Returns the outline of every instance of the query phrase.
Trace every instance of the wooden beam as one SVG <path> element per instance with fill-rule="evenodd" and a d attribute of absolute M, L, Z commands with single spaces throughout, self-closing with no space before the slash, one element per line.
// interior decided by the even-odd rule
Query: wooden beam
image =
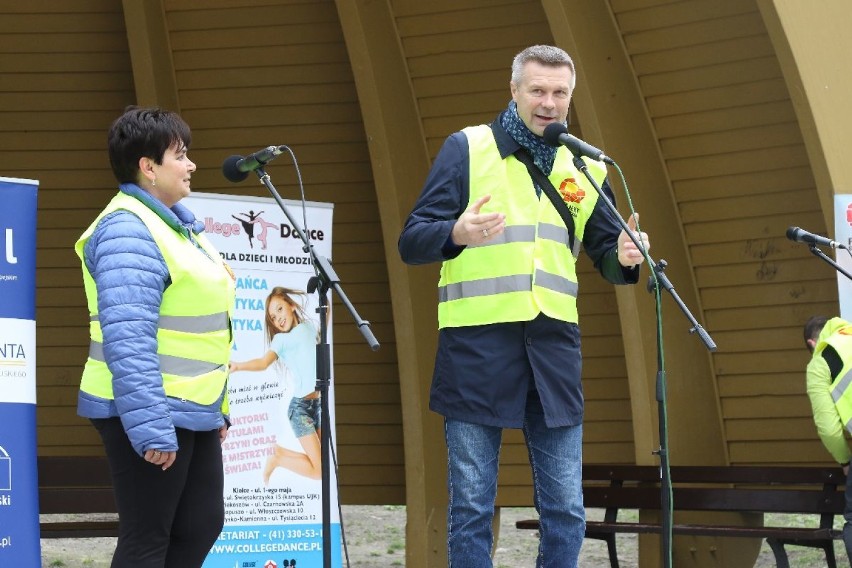
<path fill-rule="evenodd" d="M 848 54 L 852 52 L 852 40 L 847 31 L 852 24 L 852 11 L 847 0 L 821 0 L 814 4 L 792 0 L 758 0 L 757 4 L 766 26 L 791 97 L 816 183 L 826 229 L 829 235 L 834 235 L 834 194 L 839 193 L 852 193 L 852 162 L 848 158 L 848 150 L 852 145 L 852 131 L 849 127 L 852 116 L 848 96 L 852 89 L 852 76 L 843 71 L 848 65 Z"/>
<path fill-rule="evenodd" d="M 404 435 L 407 519 L 406 534 L 406 567 L 446 567 L 446 450 L 444 446 L 441 418 L 427 409 L 436 342 L 436 298 L 437 266 L 411 267 L 402 264 L 397 251 L 397 242 L 401 229 L 427 175 L 430 163 L 418 109 L 390 2 L 386 0 L 337 0 L 337 7 L 351 63 L 368 142 L 380 214 L 393 307 L 399 367 Z"/>
<path fill-rule="evenodd" d="M 179 99 L 164 6 L 162 0 L 122 0 L 137 101 L 140 106 L 157 106 L 180 113 Z"/>
<path fill-rule="evenodd" d="M 578 80 L 572 103 L 580 120 L 584 137 L 618 160 L 633 193 L 633 201 L 652 242 L 652 256 L 664 254 L 669 266 L 666 272 L 690 311 L 701 322 L 701 306 L 673 192 L 633 69 L 612 14 L 595 3 L 542 0 L 556 41 L 572 55 L 578 70 Z M 696 337 L 687 333 L 666 333 L 666 368 L 670 379 L 678 382 L 670 397 L 670 450 L 678 463 L 726 463 L 718 400 L 709 353 Z M 655 395 L 656 363 L 656 322 L 652 297 L 644 290 L 649 268 L 644 264 L 638 286 L 617 288 L 617 293 L 630 383 L 637 463 L 656 463 L 657 459 L 649 453 L 658 445 Z M 671 304 L 671 298 L 663 291 L 665 330 L 686 330 L 689 326 L 683 314 Z M 626 218 L 629 213 L 616 172 L 611 169 L 610 177 L 622 215 Z"/>
<path fill-rule="evenodd" d="M 666 273 L 686 306 L 701 324 L 703 317 L 691 261 L 682 230 L 681 219 L 656 135 L 651 125 L 644 98 L 618 25 L 607 4 L 566 0 L 542 0 L 554 38 L 574 59 L 578 77 L 572 103 L 580 122 L 583 137 L 616 159 L 625 174 L 643 230 L 649 233 L 652 244 L 651 256 L 663 255 L 669 266 Z M 697 337 L 685 332 L 692 326 L 666 292 L 661 291 L 665 351 L 666 401 L 669 458 L 676 464 L 728 464 L 728 459 L 718 395 L 710 353 Z M 636 464 L 659 464 L 659 458 L 651 453 L 659 448 L 659 405 L 657 399 L 657 321 L 653 298 L 644 288 L 650 269 L 644 264 L 639 284 L 629 287 L 618 287 L 616 291 L 627 365 L 634 436 Z M 660 565 L 658 543 L 642 538 L 641 549 L 642 566 Z M 611 168 L 609 178 L 622 215 L 626 219 L 630 213 L 616 171 Z"/>

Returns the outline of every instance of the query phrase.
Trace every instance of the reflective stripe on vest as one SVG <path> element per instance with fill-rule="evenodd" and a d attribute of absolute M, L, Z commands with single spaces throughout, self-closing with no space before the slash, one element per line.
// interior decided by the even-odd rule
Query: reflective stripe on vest
<path fill-rule="evenodd" d="M 179 376 L 193 376 L 200 375 L 223 369 L 224 365 L 212 363 L 174 356 L 158 354 L 161 373 Z M 103 349 L 103 344 L 99 342 L 91 341 L 88 357 L 92 360 L 105 363 L 105 359 Z"/>
<path fill-rule="evenodd" d="M 103 336 L 97 311 L 97 289 L 83 259 L 85 244 L 104 215 L 119 210 L 131 211 L 145 223 L 165 260 L 171 281 L 164 291 L 160 310 L 157 335 L 158 355 L 166 395 L 208 405 L 223 396 L 228 373 L 227 365 L 232 343 L 231 316 L 234 304 L 235 282 L 224 265 L 219 254 L 203 234 L 188 238 L 172 229 L 153 211 L 134 197 L 120 193 L 110 203 L 80 238 L 74 248 L 82 261 L 84 282 L 90 314 L 90 351 L 81 382 L 81 390 L 102 398 L 113 399 L 112 376 L 104 359 Z M 227 412 L 227 396 L 223 401 L 223 412 Z"/>
<path fill-rule="evenodd" d="M 520 226 L 516 226 L 506 227 L 504 231 L 485 242 L 468 245 L 468 248 L 491 246 L 510 243 L 525 242 L 534 242 L 535 238 L 535 226 L 531 225 Z"/>
<path fill-rule="evenodd" d="M 826 346 L 831 345 L 841 359 L 843 366 L 837 376 L 832 378 L 831 395 L 841 420 L 849 432 L 852 433 L 852 389 L 849 388 L 852 384 L 852 327 L 844 327 L 837 330 L 826 338 L 822 339 L 815 348 L 814 356 L 821 356 Z"/>
<path fill-rule="evenodd" d="M 439 328 L 456 327 L 514 321 L 530 321 L 542 312 L 553 318 L 571 322 L 577 322 L 576 298 L 578 293 L 575 263 L 587 221 L 596 206 L 597 192 L 573 166 L 570 154 L 564 147 L 558 150 L 550 180 L 562 192 L 575 221 L 576 250 L 569 250 L 569 234 L 561 217 L 546 196 L 537 199 L 527 168 L 513 156 L 501 159 L 490 126 L 479 126 L 465 129 L 470 155 L 469 205 L 485 195 L 492 197 L 481 209 L 481 213 L 498 212 L 507 215 L 504 232 L 485 242 L 466 246 L 460 255 L 443 263 L 439 285 Z M 589 170 L 598 183 L 603 183 L 606 171 L 602 164 L 589 160 Z"/>
<path fill-rule="evenodd" d="M 848 401 L 844 401 L 844 396 L 849 396 L 849 387 L 852 382 L 852 370 L 848 370 L 845 374 L 841 375 L 840 380 L 832 384 L 831 395 L 834 401 L 836 407 L 841 416 L 841 419 L 848 432 L 852 433 L 852 408 L 849 408 L 850 404 Z"/>
<path fill-rule="evenodd" d="M 160 315 L 158 323 L 158 328 L 189 333 L 205 333 L 229 329 L 229 316 L 227 312 L 222 312 L 213 314 L 197 316 L 176 316 Z M 91 322 L 99 322 L 99 317 L 96 313 L 89 316 Z"/>
<path fill-rule="evenodd" d="M 525 242 L 534 243 L 536 235 L 536 227 L 531 225 L 517 226 L 506 227 L 504 231 L 485 242 L 470 244 L 466 248 L 473 248 L 487 246 L 491 246 L 515 242 Z M 569 237 L 567 228 L 563 225 L 559 226 L 543 222 L 538 224 L 538 235 L 540 239 L 550 240 L 566 246 L 569 246 Z M 576 258 L 579 253 L 579 245 L 575 245 L 576 251 L 572 251 L 572 255 Z"/>
<path fill-rule="evenodd" d="M 219 312 L 219 313 L 197 316 L 177 316 L 161 315 L 158 324 L 159 328 L 190 333 L 206 333 L 229 329 L 229 318 L 227 312 Z"/>
<path fill-rule="evenodd" d="M 531 292 L 533 285 L 533 278 L 528 275 L 514 275 L 474 281 L 462 282 L 439 287 L 439 301 L 443 302 L 475 297 L 492 295 L 513 292 Z M 569 295 L 576 298 L 578 291 L 578 285 L 567 279 L 537 270 L 535 274 L 535 280 L 538 285 L 556 292 Z"/>

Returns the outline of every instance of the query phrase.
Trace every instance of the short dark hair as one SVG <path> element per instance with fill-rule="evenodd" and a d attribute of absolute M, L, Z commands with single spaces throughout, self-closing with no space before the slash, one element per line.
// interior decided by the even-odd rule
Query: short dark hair
<path fill-rule="evenodd" d="M 154 107 L 147 108 L 135 106 L 128 106 L 122 115 L 113 122 L 108 133 L 108 149 L 111 168 L 119 183 L 136 183 L 139 170 L 139 161 L 143 156 L 153 159 L 157 164 L 161 164 L 165 153 L 171 146 L 176 145 L 188 148 L 191 142 L 191 132 L 189 126 L 177 113 Z"/>
<path fill-rule="evenodd" d="M 803 333 L 806 346 L 811 353 L 813 353 L 813 347 L 807 342 L 810 340 L 816 341 L 829 318 L 820 315 L 816 315 L 809 318 L 805 324 Z"/>

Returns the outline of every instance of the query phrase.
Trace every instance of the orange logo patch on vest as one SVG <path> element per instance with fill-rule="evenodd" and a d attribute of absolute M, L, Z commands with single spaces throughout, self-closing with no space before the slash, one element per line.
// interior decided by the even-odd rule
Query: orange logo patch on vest
<path fill-rule="evenodd" d="M 574 178 L 567 178 L 562 181 L 559 187 L 559 192 L 566 203 L 580 203 L 585 196 L 585 191 L 577 185 Z"/>

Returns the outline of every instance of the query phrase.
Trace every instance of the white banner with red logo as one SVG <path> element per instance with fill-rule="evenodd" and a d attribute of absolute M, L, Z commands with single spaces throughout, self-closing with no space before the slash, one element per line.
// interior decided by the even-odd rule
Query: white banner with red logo
<path fill-rule="evenodd" d="M 314 448 L 304 436 L 296 438 L 288 416 L 288 407 L 294 396 L 294 371 L 278 361 L 261 371 L 233 372 L 229 379 L 230 418 L 233 423 L 223 447 L 225 478 L 225 527 L 202 567 L 207 568 L 269 568 L 322 566 L 322 530 L 321 481 L 307 466 L 313 463 Z M 315 274 L 310 255 L 303 251 L 303 243 L 274 199 L 195 193 L 181 201 L 205 224 L 205 232 L 236 276 L 237 292 L 234 320 L 235 343 L 231 359 L 242 362 L 262 358 L 271 348 L 266 322 L 267 302 L 276 287 L 284 287 L 292 299 L 304 307 L 304 315 L 319 330 L 316 293 L 306 294 L 309 279 Z M 285 201 L 286 208 L 309 237 L 317 254 L 331 259 L 332 204 L 308 202 L 303 210 L 301 202 Z M 331 543 L 340 543 L 335 471 L 331 468 Z M 333 567 L 341 566 L 341 547 L 335 546 L 331 553 Z M 332 433 L 334 430 L 334 395 L 329 388 Z"/>
<path fill-rule="evenodd" d="M 846 272 L 852 275 L 852 256 L 850 252 L 852 248 L 852 194 L 836 194 L 834 198 L 835 216 L 835 241 L 846 246 L 848 250 L 836 249 L 836 261 Z M 848 321 L 852 321 L 852 281 L 839 271 L 837 274 L 840 317 Z M 830 317 L 834 314 L 824 314 Z"/>

